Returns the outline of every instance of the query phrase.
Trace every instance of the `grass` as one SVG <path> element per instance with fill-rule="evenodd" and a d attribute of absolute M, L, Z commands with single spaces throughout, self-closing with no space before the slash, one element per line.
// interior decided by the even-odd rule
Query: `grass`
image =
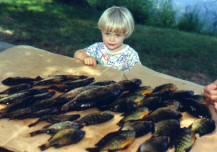
<path fill-rule="evenodd" d="M 15 44 L 24 44 L 29 45 L 56 53 L 72 57 L 75 50 L 85 47 L 97 41 L 101 41 L 100 33 L 96 25 L 98 18 L 101 14 L 101 12 L 94 9 L 90 9 L 75 7 L 67 5 L 54 3 L 52 0 L 9 0 L 0 0 L 0 40 Z M 136 29 L 134 33 L 126 42 L 138 51 L 142 64 L 157 71 L 190 81 L 205 85 L 215 80 L 217 75 L 217 64 L 216 60 L 217 56 L 217 38 L 210 36 L 184 32 L 173 29 L 160 28 L 136 24 Z"/>

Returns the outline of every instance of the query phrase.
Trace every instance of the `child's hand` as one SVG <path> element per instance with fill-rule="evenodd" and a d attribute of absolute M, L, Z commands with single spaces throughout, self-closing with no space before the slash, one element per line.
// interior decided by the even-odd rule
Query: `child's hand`
<path fill-rule="evenodd" d="M 216 110 L 217 110 L 217 81 L 214 82 L 208 85 L 204 88 L 204 95 L 207 99 L 213 103 Z"/>
<path fill-rule="evenodd" d="M 96 62 L 95 58 L 89 56 L 85 58 L 84 57 L 84 61 L 83 59 L 85 65 L 94 66 L 96 66 Z"/>

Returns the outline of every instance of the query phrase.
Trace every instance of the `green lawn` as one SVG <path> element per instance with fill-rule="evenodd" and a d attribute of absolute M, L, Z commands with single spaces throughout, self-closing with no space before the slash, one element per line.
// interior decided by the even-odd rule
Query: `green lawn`
<path fill-rule="evenodd" d="M 101 36 L 99 31 L 97 28 L 97 20 L 101 13 L 93 8 L 91 9 L 75 7 L 61 4 L 57 4 L 49 0 L 0 0 L 0 40 L 15 44 L 24 44 L 47 50 L 52 52 L 69 56 L 73 56 L 73 54 L 76 49 L 83 48 L 97 41 L 101 41 Z M 217 79 L 217 38 L 209 36 L 191 33 L 187 33 L 172 29 L 165 29 L 136 24 L 136 29 L 134 33 L 126 42 L 138 51 L 142 64 L 157 71 L 172 75 L 180 78 L 202 84 L 204 85 Z"/>

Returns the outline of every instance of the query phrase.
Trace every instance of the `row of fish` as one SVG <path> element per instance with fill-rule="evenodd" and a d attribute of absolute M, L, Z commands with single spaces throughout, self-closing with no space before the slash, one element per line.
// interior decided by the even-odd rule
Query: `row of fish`
<path fill-rule="evenodd" d="M 174 147 L 176 152 L 189 151 L 196 140 L 195 134 L 202 136 L 215 131 L 215 123 L 212 119 L 206 100 L 202 95 L 195 95 L 193 91 L 189 90 L 177 90 L 176 86 L 170 83 L 161 85 L 154 88 L 147 86 L 141 86 L 141 79 L 124 80 L 119 82 L 111 81 L 105 81 L 95 82 L 94 78 L 90 78 L 83 75 L 79 76 L 73 75 L 54 75 L 47 78 L 42 78 L 39 76 L 35 78 L 19 77 L 10 77 L 1 82 L 9 87 L 0 93 L 0 104 L 8 104 L 4 109 L 0 110 L 0 118 L 20 119 L 40 117 L 37 121 L 29 125 L 30 128 L 42 121 L 48 121 L 50 125 L 29 134 L 33 136 L 43 133 L 51 134 L 51 138 L 44 144 L 39 147 L 43 151 L 51 146 L 58 147 L 76 143 L 86 136 L 82 130 L 83 126 L 94 125 L 110 120 L 115 116 L 109 111 L 122 113 L 122 119 L 117 123 L 120 127 L 119 131 L 111 132 L 97 142 L 95 146 L 87 148 L 88 151 L 116 151 L 128 148 L 134 142 L 136 138 L 146 135 L 148 133 L 152 133 L 152 137 L 146 141 L 138 148 L 138 152 L 142 152 L 151 151 L 162 152 Z M 187 128 L 181 128 L 180 123 L 184 111 L 195 117 L 195 121 Z M 88 109 L 91 108 L 97 108 L 102 112 L 92 113 L 80 118 L 79 114 L 70 115 L 65 113 L 73 111 L 79 111 Z"/>

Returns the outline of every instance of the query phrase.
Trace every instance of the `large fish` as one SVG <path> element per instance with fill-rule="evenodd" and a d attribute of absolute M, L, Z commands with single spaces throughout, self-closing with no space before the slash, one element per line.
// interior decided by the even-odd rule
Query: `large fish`
<path fill-rule="evenodd" d="M 23 77 L 9 77 L 3 80 L 2 83 L 3 84 L 9 86 L 17 85 L 25 83 L 32 84 L 36 81 L 39 81 L 43 79 L 39 76 L 35 78 Z"/>
<path fill-rule="evenodd" d="M 133 143 L 135 139 L 135 131 L 118 131 L 110 133 L 105 136 L 96 144 L 94 148 L 87 148 L 87 151 L 92 152 L 110 151 L 116 151 L 125 149 Z"/>
<path fill-rule="evenodd" d="M 71 128 L 67 129 L 63 129 L 58 132 L 53 136 L 44 144 L 40 146 L 39 145 L 40 150 L 44 151 L 45 150 L 52 146 L 56 148 L 59 148 L 66 145 L 74 144 L 78 142 L 84 137 L 85 133 L 84 131 Z"/>
<path fill-rule="evenodd" d="M 20 92 L 28 89 L 32 88 L 32 84 L 24 83 L 20 84 L 17 85 L 13 86 L 12 86 L 7 89 L 2 91 L 1 93 L 0 91 L 0 94 L 6 94 L 10 95 L 11 94 Z"/>

